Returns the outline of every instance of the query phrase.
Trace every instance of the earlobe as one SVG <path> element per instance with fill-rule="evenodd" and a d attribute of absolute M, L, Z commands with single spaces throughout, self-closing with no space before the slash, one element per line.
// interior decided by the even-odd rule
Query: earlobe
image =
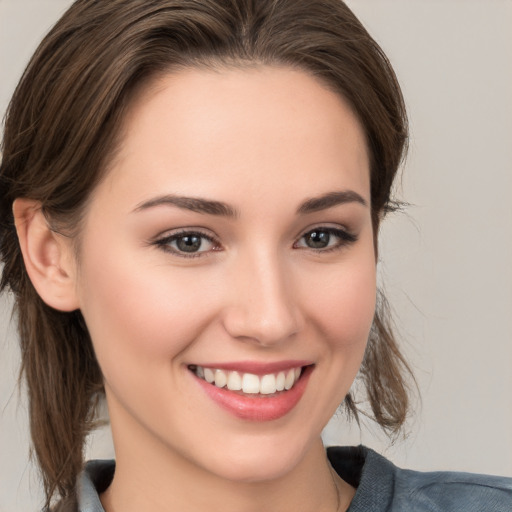
<path fill-rule="evenodd" d="M 21 198 L 14 200 L 13 211 L 17 233 L 26 269 L 32 283 L 38 294 L 45 303 L 54 308 L 63 311 L 72 311 L 79 308 L 78 299 L 76 291 L 76 268 L 71 240 L 53 231 L 50 227 L 38 201 Z"/>

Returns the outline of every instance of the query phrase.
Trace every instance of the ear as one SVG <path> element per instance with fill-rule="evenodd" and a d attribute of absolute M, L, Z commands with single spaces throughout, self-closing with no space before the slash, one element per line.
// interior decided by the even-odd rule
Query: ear
<path fill-rule="evenodd" d="M 13 211 L 17 233 L 26 269 L 32 284 L 43 301 L 48 305 L 58 310 L 65 311 L 72 311 L 79 308 L 79 304 L 76 289 L 76 264 L 71 240 L 51 230 L 47 220 L 43 213 L 40 202 L 23 198 L 19 198 L 14 201 Z"/>

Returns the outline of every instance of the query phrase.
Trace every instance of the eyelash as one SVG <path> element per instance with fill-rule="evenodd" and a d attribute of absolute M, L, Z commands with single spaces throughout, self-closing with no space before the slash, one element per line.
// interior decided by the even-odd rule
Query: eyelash
<path fill-rule="evenodd" d="M 156 240 L 151 243 L 164 251 L 183 258 L 195 258 L 202 257 L 210 252 L 220 250 L 220 243 L 216 238 L 199 231 L 189 230 L 184 229 Z M 329 253 L 338 250 L 340 250 L 349 245 L 355 243 L 358 239 L 357 235 L 351 233 L 343 229 L 332 227 L 320 226 L 309 230 L 300 236 L 299 241 L 305 237 L 316 232 L 326 233 L 339 239 L 334 245 L 324 248 L 314 248 L 306 246 L 297 247 L 297 242 L 292 246 L 297 249 L 308 249 L 316 253 Z M 170 244 L 186 237 L 196 237 L 209 242 L 214 245 L 214 249 L 188 253 L 170 247 Z"/>

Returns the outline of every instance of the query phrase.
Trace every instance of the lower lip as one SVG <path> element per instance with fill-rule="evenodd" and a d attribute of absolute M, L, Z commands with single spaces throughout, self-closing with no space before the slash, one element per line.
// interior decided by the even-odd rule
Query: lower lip
<path fill-rule="evenodd" d="M 194 375 L 195 379 L 211 399 L 224 409 L 240 419 L 258 422 L 264 422 L 278 419 L 289 413 L 297 404 L 304 393 L 311 373 L 313 369 L 313 364 L 304 368 L 300 378 L 290 390 L 280 392 L 273 396 L 257 394 L 253 396 L 249 395 L 242 395 L 231 391 L 226 388 L 219 388 Z"/>

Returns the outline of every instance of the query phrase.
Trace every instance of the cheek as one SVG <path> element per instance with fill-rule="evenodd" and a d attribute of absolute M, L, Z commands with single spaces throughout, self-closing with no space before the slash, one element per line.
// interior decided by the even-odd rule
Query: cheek
<path fill-rule="evenodd" d="M 213 315 L 214 299 L 208 295 L 208 288 L 202 286 L 200 276 L 191 277 L 190 273 L 170 271 L 161 265 L 150 265 L 111 254 L 111 257 L 91 258 L 84 268 L 81 290 L 81 308 L 92 338 L 98 360 L 107 380 L 109 373 L 118 368 L 128 369 L 135 374 L 146 366 L 168 366 L 200 333 Z"/>
<path fill-rule="evenodd" d="M 375 263 L 373 259 L 368 258 L 366 264 L 362 261 L 348 268 L 342 266 L 338 269 L 330 270 L 328 282 L 321 293 L 316 293 L 315 308 L 315 313 L 311 315 L 316 321 L 317 325 L 334 350 L 362 352 L 365 347 L 374 316 L 376 296 L 376 276 Z"/>
<path fill-rule="evenodd" d="M 322 391 L 314 398 L 311 417 L 318 419 L 317 428 L 323 428 L 347 395 L 356 377 L 362 362 L 374 316 L 376 296 L 376 270 L 373 249 L 367 254 L 360 254 L 355 258 L 329 269 L 325 273 L 325 286 L 319 287 L 314 296 L 310 298 L 309 318 L 319 341 L 318 346 L 321 353 L 318 376 L 314 374 L 316 386 Z"/>

